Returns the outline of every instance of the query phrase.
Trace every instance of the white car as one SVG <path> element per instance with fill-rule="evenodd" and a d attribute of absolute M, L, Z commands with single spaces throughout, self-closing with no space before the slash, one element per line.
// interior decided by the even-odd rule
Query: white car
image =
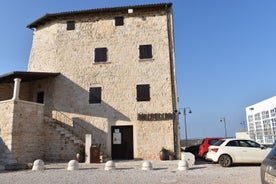
<path fill-rule="evenodd" d="M 232 163 L 261 163 L 267 155 L 271 150 L 271 148 L 267 148 L 260 144 L 254 141 L 245 139 L 222 139 L 217 142 L 213 145 L 209 147 L 208 152 L 206 156 L 206 159 L 216 163 L 218 162 L 221 166 L 226 167 L 228 167 L 232 165 Z"/>

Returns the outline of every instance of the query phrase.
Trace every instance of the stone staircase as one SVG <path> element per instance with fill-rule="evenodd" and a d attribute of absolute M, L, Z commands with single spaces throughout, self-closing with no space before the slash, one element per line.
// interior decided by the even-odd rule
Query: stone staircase
<path fill-rule="evenodd" d="M 44 118 L 44 122 L 53 128 L 63 137 L 68 140 L 69 140 L 74 144 L 79 147 L 85 145 L 85 140 L 82 140 L 79 136 L 75 134 L 72 130 L 73 121 L 69 118 L 68 117 L 62 118 L 57 118 L 62 120 L 60 120 L 52 119 L 52 118 L 45 116 Z M 107 160 L 108 156 L 104 153 L 101 150 L 100 152 L 100 160 L 101 162 L 105 162 Z M 67 121 L 72 121 L 71 123 Z M 81 127 L 81 128 L 85 129 L 82 127 Z M 62 123 L 65 122 L 67 123 Z"/>
<path fill-rule="evenodd" d="M 70 130 L 68 129 L 70 128 L 66 128 L 65 125 L 64 125 L 56 120 L 50 118 L 45 116 L 44 119 L 44 123 L 45 123 L 52 127 L 58 132 L 59 132 L 59 134 L 63 136 L 67 139 L 69 140 L 74 144 L 78 146 L 84 145 L 84 141 L 83 141 Z"/>
<path fill-rule="evenodd" d="M 75 144 L 79 145 L 80 146 L 84 144 L 84 142 L 78 138 L 78 137 L 74 135 L 69 131 L 62 127 L 57 124 L 56 123 L 55 128 L 61 135 L 64 135 L 64 137 L 69 139 L 70 140 Z"/>

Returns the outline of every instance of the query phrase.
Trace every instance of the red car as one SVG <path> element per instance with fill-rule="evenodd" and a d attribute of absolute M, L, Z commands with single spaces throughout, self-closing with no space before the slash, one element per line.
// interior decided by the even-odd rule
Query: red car
<path fill-rule="evenodd" d="M 198 153 L 199 157 L 205 158 L 206 154 L 208 151 L 209 146 L 214 144 L 216 142 L 221 139 L 224 139 L 222 138 L 204 138 L 202 142 L 199 147 Z"/>

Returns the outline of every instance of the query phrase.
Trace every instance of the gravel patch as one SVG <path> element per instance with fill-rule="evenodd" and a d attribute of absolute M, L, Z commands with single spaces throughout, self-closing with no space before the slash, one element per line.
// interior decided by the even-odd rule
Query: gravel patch
<path fill-rule="evenodd" d="M 181 183 L 196 184 L 202 183 L 207 184 L 242 184 L 246 183 L 255 184 L 260 184 L 260 166 L 251 165 L 241 166 L 235 166 L 227 168 L 223 168 L 217 164 L 213 164 L 208 162 L 198 162 L 187 171 L 177 171 L 178 164 L 178 160 L 172 161 L 152 161 L 153 170 L 145 171 L 141 169 L 143 161 L 121 161 L 115 162 L 116 166 L 116 170 L 106 171 L 104 170 L 105 164 L 88 164 L 80 163 L 79 170 L 71 171 L 67 171 L 67 163 L 46 163 L 45 166 L 46 169 L 42 171 L 36 171 L 28 170 L 8 172 L 6 171 L 0 171 L 0 184 L 24 184 L 28 183 L 45 184 L 53 183 L 58 184 L 89 184 L 93 183 L 102 184 L 121 184 L 125 183 L 130 184 L 156 184 L 154 183 L 163 184 L 179 184 Z"/>

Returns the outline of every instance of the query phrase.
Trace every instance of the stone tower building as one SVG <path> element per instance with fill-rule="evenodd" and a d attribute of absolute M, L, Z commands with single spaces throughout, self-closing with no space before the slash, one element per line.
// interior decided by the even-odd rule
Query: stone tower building
<path fill-rule="evenodd" d="M 53 129 L 55 123 L 70 131 L 84 142 L 86 134 L 92 134 L 92 145 L 99 147 L 102 153 L 106 158 L 119 159 L 159 159 L 159 153 L 162 148 L 166 148 L 178 156 L 179 152 L 179 127 L 177 109 L 177 95 L 175 73 L 175 61 L 172 4 L 168 3 L 158 4 L 98 9 L 47 14 L 31 23 L 27 27 L 33 30 L 33 42 L 29 59 L 28 72 L 15 72 L 0 76 L 0 93 L 7 94 L 12 94 L 13 78 L 21 79 L 20 92 L 17 100 L 24 101 L 31 101 L 35 105 L 39 104 L 39 111 L 43 116 L 39 135 L 41 142 L 40 155 L 35 156 L 49 160 L 60 160 L 68 158 L 75 154 L 76 150 L 74 146 L 69 146 L 68 142 L 62 142 Z M 13 96 L 6 95 L 2 100 L 7 100 Z"/>

